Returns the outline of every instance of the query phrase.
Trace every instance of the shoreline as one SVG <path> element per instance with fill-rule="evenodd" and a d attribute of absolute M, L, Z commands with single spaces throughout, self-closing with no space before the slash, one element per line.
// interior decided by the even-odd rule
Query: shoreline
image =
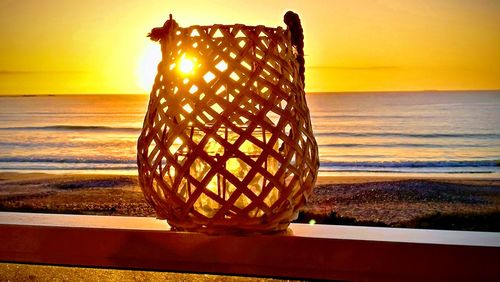
<path fill-rule="evenodd" d="M 500 174 L 496 173 L 414 173 L 400 172 L 402 173 L 374 172 L 370 173 L 364 172 L 327 172 L 319 171 L 317 179 L 317 183 L 323 183 L 332 181 L 334 183 L 341 181 L 359 181 L 363 182 L 375 180 L 400 179 L 429 179 L 443 181 L 453 180 L 462 181 L 472 181 L 476 180 L 481 181 L 500 181 Z M 59 176 L 64 175 L 68 176 L 101 175 L 127 176 L 138 177 L 137 170 L 112 170 L 105 169 L 101 170 L 0 170 L 0 179 L 7 177 L 10 175 L 14 176 L 33 175 L 42 175 Z"/>
<path fill-rule="evenodd" d="M 500 179 L 465 178 L 451 177 L 450 178 L 390 176 L 320 176 L 310 198 L 295 222 L 310 223 L 420 228 L 493 231 L 500 231 Z M 135 175 L 103 174 L 60 174 L 0 172 L 0 211 L 84 214 L 92 215 L 155 216 L 154 211 L 145 201 Z"/>

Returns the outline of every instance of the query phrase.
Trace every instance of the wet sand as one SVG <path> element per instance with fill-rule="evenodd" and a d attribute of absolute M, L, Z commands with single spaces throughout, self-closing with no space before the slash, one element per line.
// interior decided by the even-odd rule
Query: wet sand
<path fill-rule="evenodd" d="M 301 220 L 303 222 L 313 219 L 318 223 L 325 223 L 363 225 L 442 229 L 496 231 L 500 231 L 500 181 L 496 180 L 462 179 L 427 179 L 423 178 L 415 179 L 394 178 L 388 179 L 371 179 L 352 179 L 326 180 L 320 181 L 304 210 Z"/>
<path fill-rule="evenodd" d="M 319 177 L 315 190 L 296 222 L 313 222 L 327 224 L 340 224 L 469 230 L 500 231 L 500 180 L 490 179 L 462 179 L 454 178 L 438 179 L 424 178 L 412 179 L 397 177 Z M 65 175 L 34 173 L 0 173 L 0 211 L 13 211 L 82 214 L 133 216 L 155 216 L 153 209 L 147 204 L 138 185 L 136 176 L 116 175 Z"/>

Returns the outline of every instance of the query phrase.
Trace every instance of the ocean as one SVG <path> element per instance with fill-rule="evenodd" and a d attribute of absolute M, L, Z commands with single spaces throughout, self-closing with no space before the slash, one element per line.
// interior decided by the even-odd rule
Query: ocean
<path fill-rule="evenodd" d="M 315 136 L 318 142 L 320 157 L 320 175 L 373 175 L 462 176 L 500 178 L 500 91 L 464 91 L 458 92 L 426 91 L 422 92 L 339 93 L 312 93 L 307 95 Z M 136 140 L 140 132 L 149 96 L 145 95 L 79 95 L 27 96 L 0 96 L 0 171 L 71 173 L 117 173 L 136 174 Z"/>

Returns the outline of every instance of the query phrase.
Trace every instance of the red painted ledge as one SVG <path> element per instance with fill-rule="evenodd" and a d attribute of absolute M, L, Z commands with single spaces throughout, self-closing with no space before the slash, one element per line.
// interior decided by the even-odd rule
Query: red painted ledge
<path fill-rule="evenodd" d="M 342 226 L 291 224 L 291 234 L 283 235 L 239 236 L 212 236 L 196 233 L 169 231 L 166 222 L 150 218 L 40 214 L 0 212 L 0 261 L 25 263 L 136 269 L 281 277 L 313 279 L 404 281 L 444 280 L 493 281 L 500 277 L 500 233 L 427 230 Z"/>

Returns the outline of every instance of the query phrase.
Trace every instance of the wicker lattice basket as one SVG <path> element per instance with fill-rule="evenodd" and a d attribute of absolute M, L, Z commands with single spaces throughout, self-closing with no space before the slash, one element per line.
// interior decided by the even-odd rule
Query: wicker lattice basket
<path fill-rule="evenodd" d="M 158 218 L 166 219 L 173 229 L 216 233 L 255 232 L 262 233 L 286 230 L 311 192 L 315 182 L 319 165 L 317 146 L 313 134 L 295 47 L 291 42 L 291 33 L 289 29 L 239 25 L 224 25 L 180 27 L 171 19 L 162 27 L 152 31 L 161 44 L 162 58 L 151 94 L 142 132 L 138 140 L 138 164 L 140 185 L 146 198 L 156 211 Z"/>

